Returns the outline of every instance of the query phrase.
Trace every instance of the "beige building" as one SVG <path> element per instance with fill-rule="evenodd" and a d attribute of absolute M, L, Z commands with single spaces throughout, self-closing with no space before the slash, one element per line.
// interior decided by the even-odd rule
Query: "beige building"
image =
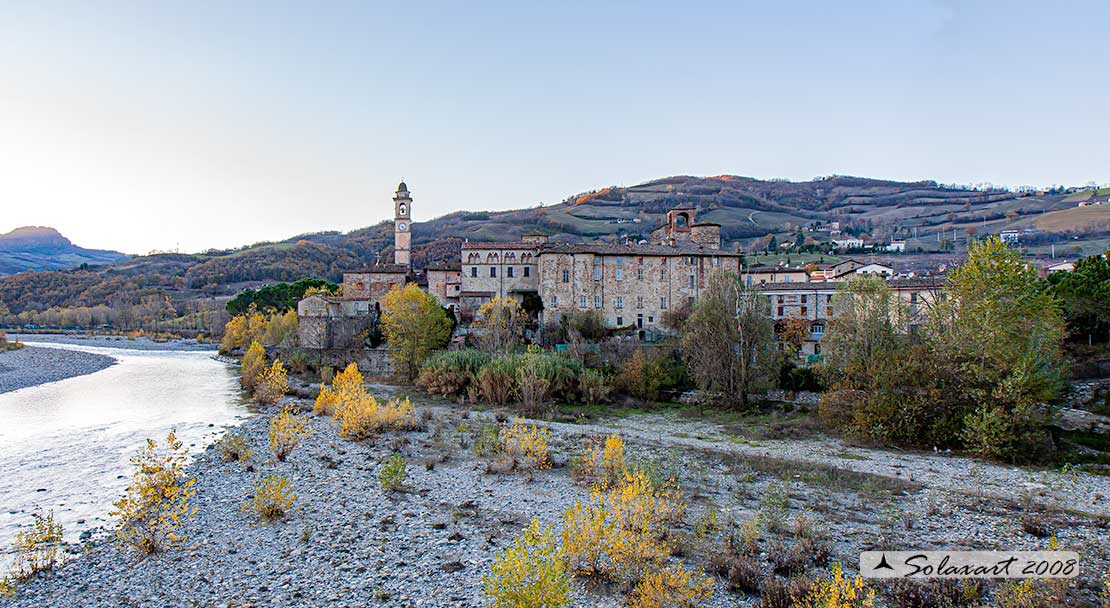
<path fill-rule="evenodd" d="M 460 304 L 463 309 L 472 312 L 477 310 L 480 306 L 496 297 L 511 297 L 521 301 L 527 293 L 538 293 L 539 280 L 537 270 L 539 249 L 546 243 L 547 237 L 541 234 L 525 235 L 520 242 L 465 242 L 461 249 L 461 281 Z"/>
<path fill-rule="evenodd" d="M 803 319 L 809 323 L 808 335 L 799 355 L 806 356 L 822 353 L 820 342 L 827 328 L 828 320 L 834 316 L 834 298 L 839 284 L 833 282 L 811 282 L 807 283 L 776 283 L 763 285 L 758 289 L 769 298 L 771 316 L 779 330 L 783 322 L 793 319 Z M 925 323 L 930 305 L 937 301 L 943 282 L 943 277 L 923 277 L 910 279 L 892 279 L 887 282 L 901 301 L 907 314 L 905 331 L 916 333 L 919 326 Z"/>
<path fill-rule="evenodd" d="M 428 293 L 435 297 L 438 303 L 442 306 L 454 309 L 457 314 L 460 303 L 462 286 L 461 277 L 461 266 L 457 263 L 441 264 L 429 266 L 425 271 L 427 285 L 426 289 Z"/>

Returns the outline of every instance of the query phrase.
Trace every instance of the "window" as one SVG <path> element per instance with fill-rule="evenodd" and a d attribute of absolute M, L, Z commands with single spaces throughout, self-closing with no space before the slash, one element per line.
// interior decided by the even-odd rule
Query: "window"
<path fill-rule="evenodd" d="M 777 297 L 777 301 L 780 305 L 783 304 L 784 300 L 784 296 L 782 295 L 778 295 Z"/>
<path fill-rule="evenodd" d="M 830 294 L 828 295 L 826 295 L 826 303 L 831 303 L 832 301 L 833 296 Z"/>
<path fill-rule="evenodd" d="M 588 305 L 587 302 L 587 296 L 585 295 L 581 295 L 580 298 L 580 308 L 586 309 Z"/>
<path fill-rule="evenodd" d="M 507 277 L 509 278 L 513 278 L 514 276 L 514 267 L 510 266 L 508 267 L 507 268 Z"/>
<path fill-rule="evenodd" d="M 623 321 L 623 317 L 619 316 L 617 317 L 616 318 L 616 324 L 619 328 L 620 327 L 624 325 Z"/>
<path fill-rule="evenodd" d="M 565 283 L 569 283 L 569 271 L 567 270 L 563 270 L 562 273 L 562 282 Z"/>
<path fill-rule="evenodd" d="M 712 266 L 717 267 L 721 266 L 720 265 L 720 259 L 717 255 L 712 258 Z"/>
<path fill-rule="evenodd" d="M 660 308 L 665 310 L 667 307 L 667 299 L 665 296 L 660 298 Z"/>
<path fill-rule="evenodd" d="M 478 268 L 476 267 L 472 267 L 471 270 L 471 277 L 476 278 L 478 275 Z"/>
<path fill-rule="evenodd" d="M 800 313 L 802 317 L 805 317 L 807 314 L 807 308 L 806 306 L 802 306 L 800 310 Z"/>
<path fill-rule="evenodd" d="M 777 315 L 778 317 L 782 317 L 783 315 L 783 308 L 782 306 L 778 306 L 777 309 Z"/>
<path fill-rule="evenodd" d="M 918 293 L 916 292 L 912 292 L 910 296 L 910 302 L 914 304 L 918 303 Z"/>
<path fill-rule="evenodd" d="M 653 316 L 649 316 L 648 319 L 648 323 L 654 323 L 654 318 Z"/>
<path fill-rule="evenodd" d="M 619 281 L 623 280 L 623 268 L 618 266 L 615 271 L 615 277 L 617 281 Z"/>
<path fill-rule="evenodd" d="M 597 308 L 601 308 L 601 296 L 599 295 L 595 295 L 594 298 L 594 307 Z"/>
<path fill-rule="evenodd" d="M 557 307 L 558 300 L 556 295 L 552 295 L 550 299 L 550 306 L 553 308 Z"/>
<path fill-rule="evenodd" d="M 617 296 L 616 299 L 616 308 L 619 309 L 623 309 L 623 297 L 621 296 Z M 620 325 L 620 323 L 617 324 Z"/>
<path fill-rule="evenodd" d="M 820 323 L 815 323 L 811 325 L 811 333 L 815 335 L 815 336 L 819 336 L 823 334 L 825 330 L 825 326 Z"/>
<path fill-rule="evenodd" d="M 803 304 L 807 303 L 807 295 L 804 294 L 800 296 L 800 300 Z"/>
<path fill-rule="evenodd" d="M 525 277 L 529 277 L 530 275 L 530 266 L 525 266 L 523 269 L 523 276 Z"/>
<path fill-rule="evenodd" d="M 690 274 L 692 275 L 689 275 L 689 288 L 694 290 L 695 286 L 696 279 L 694 274 Z"/>
<path fill-rule="evenodd" d="M 619 255 L 616 259 L 616 265 L 619 267 L 623 266 L 623 257 L 619 257 Z"/>
<path fill-rule="evenodd" d="M 637 309 L 642 309 L 643 307 L 643 297 L 641 296 L 637 296 Z"/>
<path fill-rule="evenodd" d="M 595 281 L 601 281 L 601 267 L 600 260 L 596 259 L 595 258 L 593 266 L 593 277 Z"/>
<path fill-rule="evenodd" d="M 637 280 L 641 280 L 641 282 L 644 278 L 644 272 L 643 268 L 638 268 L 637 271 Z"/>
<path fill-rule="evenodd" d="M 663 266 L 661 270 L 661 277 L 662 281 L 667 279 L 667 270 L 666 266 Z"/>
<path fill-rule="evenodd" d="M 496 278 L 497 276 L 497 267 L 493 266 L 494 267 L 490 267 L 490 277 L 492 278 Z"/>

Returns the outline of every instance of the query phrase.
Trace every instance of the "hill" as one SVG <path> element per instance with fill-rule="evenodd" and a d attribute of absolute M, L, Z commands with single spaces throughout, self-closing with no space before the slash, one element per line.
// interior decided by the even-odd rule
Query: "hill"
<path fill-rule="evenodd" d="M 835 230 L 880 241 L 903 238 L 921 265 L 935 253 L 945 253 L 947 262 L 972 235 L 1026 229 L 1027 247 L 1046 247 L 1067 240 L 1069 254 L 1094 253 L 1110 236 L 1103 208 L 1080 208 L 1062 192 L 1038 194 L 942 185 L 932 181 L 906 182 L 839 176 L 796 182 L 724 175 L 709 177 L 674 176 L 627 187 L 610 187 L 571 196 L 555 205 L 508 211 L 460 211 L 413 225 L 413 262 L 418 269 L 434 262 L 456 261 L 461 241 L 514 240 L 535 229 L 549 234 L 554 242 L 641 239 L 664 220 L 666 210 L 678 206 L 694 207 L 699 220 L 720 223 L 727 247 L 749 251 L 774 234 L 780 243 L 807 240 L 827 242 Z M 98 266 L 66 271 L 25 272 L 0 278 L 0 302 L 15 313 L 98 306 L 125 312 L 124 319 L 164 324 L 170 319 L 186 319 L 199 328 L 216 321 L 225 301 L 244 288 L 310 276 L 339 282 L 343 270 L 392 259 L 392 229 L 389 221 L 348 233 L 326 232 L 299 235 L 285 240 L 193 254 L 158 254 L 111 260 Z M 52 230 L 22 241 L 42 247 L 76 247 Z M 21 319 L 52 323 L 58 315 L 29 315 Z M 8 251 L 0 251 L 0 260 L 10 259 Z M 105 313 L 108 322 L 120 322 Z"/>
<path fill-rule="evenodd" d="M 0 275 L 12 274 L 28 270 L 54 270 L 75 268 L 84 264 L 94 265 L 105 264 L 125 259 L 126 255 L 113 251 L 86 249 L 75 245 L 53 228 L 43 227 L 22 227 L 5 234 L 0 234 Z"/>

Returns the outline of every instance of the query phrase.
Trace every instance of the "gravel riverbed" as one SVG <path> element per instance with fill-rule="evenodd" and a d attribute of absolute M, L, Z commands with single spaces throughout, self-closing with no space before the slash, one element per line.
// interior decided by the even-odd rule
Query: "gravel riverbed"
<path fill-rule="evenodd" d="M 548 423 L 556 466 L 533 475 L 494 472 L 469 449 L 482 425 L 494 423 L 496 414 L 414 397 L 425 424 L 424 430 L 384 435 L 375 441 L 349 442 L 339 438 L 333 420 L 312 417 L 313 433 L 282 464 L 273 460 L 267 446 L 267 426 L 276 409 L 269 408 L 237 428 L 256 452 L 250 465 L 221 462 L 211 447 L 200 453 L 189 469 L 196 478 L 198 517 L 184 527 L 187 540 L 183 549 L 143 558 L 121 550 L 103 528 L 85 532 L 82 545 L 68 548 L 75 559 L 20 586 L 14 599 L 0 600 L 0 606 L 80 608 L 91 606 L 484 606 L 480 577 L 533 516 L 560 527 L 562 511 L 589 492 L 570 478 L 567 464 L 589 438 L 611 431 L 625 436 L 630 460 L 678 475 L 689 508 L 673 539 L 687 568 L 701 569 L 710 555 L 721 550 L 722 530 L 701 531 L 696 523 L 712 510 L 722 522 L 752 519 L 765 508 L 764 497 L 772 485 L 787 488 L 787 522 L 804 513 L 835 559 L 854 569 L 860 551 L 887 546 L 917 549 L 1039 549 L 1047 542 L 1023 529 L 1022 516 L 1034 517 L 1083 558 L 1081 594 L 1093 598 L 1099 574 L 1108 570 L 1110 529 L 1085 501 L 1067 512 L 1052 506 L 1081 491 L 1058 487 L 1049 478 L 1021 502 L 994 484 L 961 488 L 955 484 L 1005 472 L 987 467 L 969 479 L 944 472 L 979 466 L 961 458 L 929 457 L 914 465 L 914 456 L 871 450 L 857 452 L 833 441 L 800 443 L 797 449 L 727 439 L 721 428 L 703 422 L 645 416 L 601 420 L 591 424 Z M 241 511 L 260 475 L 286 474 L 297 493 L 296 512 L 284 522 L 264 526 Z M 408 460 L 408 492 L 384 494 L 377 477 L 383 461 L 396 450 Z M 623 596 L 607 586 L 574 579 L 574 607 L 621 606 Z M 732 591 L 718 579 L 708 607 L 756 606 L 757 598 Z M 764 532 L 760 555 L 772 556 L 794 542 L 788 522 L 784 530 Z M 1068 481 L 1085 487 L 1102 487 L 1086 476 Z M 372 392 L 382 398 L 398 389 L 374 385 Z M 909 481 L 904 458 L 917 473 Z M 310 409 L 311 401 L 293 399 L 301 408 Z"/>
<path fill-rule="evenodd" d="M 115 360 L 111 356 L 69 350 L 26 345 L 23 349 L 0 352 L 0 393 L 7 392 L 96 372 L 115 364 Z"/>
<path fill-rule="evenodd" d="M 163 341 L 155 341 L 145 337 L 132 337 L 113 335 L 81 334 L 30 334 L 8 333 L 9 339 L 16 340 L 27 343 L 55 343 L 108 348 L 119 348 L 133 350 L 156 351 L 217 351 L 218 345 L 210 343 L 200 343 L 192 339 L 178 339 Z"/>

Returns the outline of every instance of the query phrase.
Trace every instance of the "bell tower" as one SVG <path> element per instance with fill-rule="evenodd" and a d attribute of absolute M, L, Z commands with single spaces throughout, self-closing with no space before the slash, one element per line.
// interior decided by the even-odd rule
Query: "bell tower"
<path fill-rule="evenodd" d="M 402 181 L 398 186 L 395 196 L 393 200 L 395 204 L 395 219 L 394 226 L 395 240 L 394 263 L 398 265 L 411 266 L 410 246 L 411 242 L 411 206 L 412 200 L 406 184 Z"/>

